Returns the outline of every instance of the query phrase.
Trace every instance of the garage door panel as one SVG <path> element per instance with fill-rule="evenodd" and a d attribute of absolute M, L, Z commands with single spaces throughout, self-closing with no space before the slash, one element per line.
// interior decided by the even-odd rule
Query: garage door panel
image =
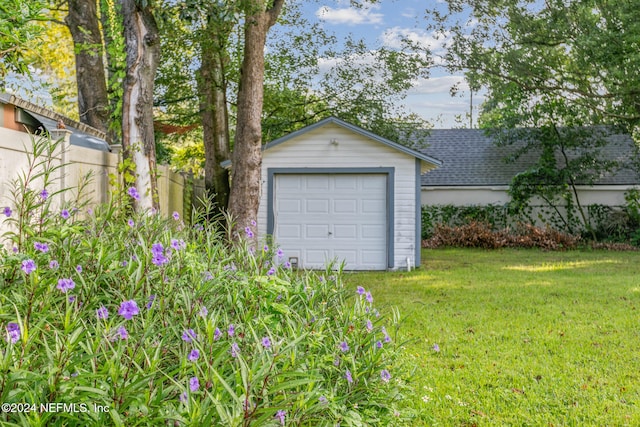
<path fill-rule="evenodd" d="M 278 235 L 280 240 L 289 239 L 294 239 L 298 240 L 302 238 L 301 230 L 301 226 L 296 224 L 285 224 L 287 223 L 279 225 L 279 231 Z"/>
<path fill-rule="evenodd" d="M 357 231 L 358 227 L 357 224 L 347 224 L 343 225 L 339 224 L 335 224 L 333 228 L 334 232 L 333 233 L 333 239 L 357 239 Z"/>
<path fill-rule="evenodd" d="M 308 175 L 305 180 L 302 180 L 303 184 L 304 185 L 300 185 L 307 190 L 330 190 L 330 175 Z"/>
<path fill-rule="evenodd" d="M 334 175 L 334 189 L 336 193 L 350 192 L 351 193 L 358 189 L 358 185 L 359 181 L 358 176 L 354 175 Z"/>
<path fill-rule="evenodd" d="M 330 201 L 327 199 L 308 199 L 305 204 L 305 213 L 310 214 L 327 215 L 331 212 L 329 211 Z"/>
<path fill-rule="evenodd" d="M 334 251 L 334 258 L 338 263 L 344 261 L 347 266 L 352 265 L 358 265 L 358 251 L 354 250 L 342 250 L 338 250 Z"/>
<path fill-rule="evenodd" d="M 276 242 L 285 252 L 285 258 L 299 254 L 299 266 L 303 268 L 324 268 L 327 262 L 335 260 L 339 262 L 344 261 L 346 269 L 385 269 L 387 265 L 387 174 L 336 174 L 276 174 L 274 186 L 274 237 Z"/>
<path fill-rule="evenodd" d="M 305 237 L 309 239 L 327 239 L 329 235 L 329 226 L 326 224 L 322 225 L 316 224 L 310 224 L 305 226 Z"/>
<path fill-rule="evenodd" d="M 382 211 L 386 210 L 386 200 L 370 199 L 363 199 L 361 202 L 361 212 L 364 214 L 377 214 Z"/>
<path fill-rule="evenodd" d="M 301 266 L 305 268 L 322 268 L 328 261 L 328 255 L 327 251 L 323 250 L 314 250 L 311 249 L 303 251 L 304 255 L 300 261 L 302 264 Z"/>
<path fill-rule="evenodd" d="M 361 225 L 360 230 L 361 230 L 360 237 L 364 239 L 378 239 L 382 236 L 385 236 L 386 232 L 386 226 L 382 225 Z"/>
<path fill-rule="evenodd" d="M 333 200 L 333 213 L 342 214 L 349 214 L 356 215 L 358 212 L 358 204 L 356 200 L 350 199 L 339 199 L 337 200 Z"/>
<path fill-rule="evenodd" d="M 366 190 L 381 190 L 386 192 L 386 176 L 382 175 L 378 175 L 370 179 L 362 180 L 360 181 L 361 185 L 361 189 Z"/>
<path fill-rule="evenodd" d="M 277 202 L 277 207 L 278 211 L 282 214 L 297 214 L 301 213 L 301 201 L 298 199 L 279 199 Z"/>

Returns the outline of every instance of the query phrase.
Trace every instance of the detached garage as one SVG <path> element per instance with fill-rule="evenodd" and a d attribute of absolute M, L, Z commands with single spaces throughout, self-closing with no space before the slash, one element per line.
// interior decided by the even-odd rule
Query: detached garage
<path fill-rule="evenodd" d="M 441 165 L 438 160 L 378 136 L 358 127 L 332 117 L 319 122 L 265 145 L 262 166 L 262 192 L 259 210 L 260 235 L 273 235 L 274 243 L 284 251 L 284 259 L 297 264 L 299 268 L 322 269 L 331 261 L 344 262 L 346 270 L 375 270 L 398 269 L 420 264 L 420 214 L 421 208 L 420 174 Z"/>

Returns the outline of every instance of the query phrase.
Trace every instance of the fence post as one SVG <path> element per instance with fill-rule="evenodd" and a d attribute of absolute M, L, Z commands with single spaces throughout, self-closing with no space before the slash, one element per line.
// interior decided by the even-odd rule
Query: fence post
<path fill-rule="evenodd" d="M 59 147 L 60 163 L 60 191 L 61 189 L 60 197 L 61 207 L 65 202 L 65 191 L 67 188 L 67 184 L 66 180 L 68 163 L 67 158 L 70 146 L 70 139 L 72 131 L 65 129 L 54 129 L 50 131 L 50 136 L 52 141 L 60 141 Z"/>

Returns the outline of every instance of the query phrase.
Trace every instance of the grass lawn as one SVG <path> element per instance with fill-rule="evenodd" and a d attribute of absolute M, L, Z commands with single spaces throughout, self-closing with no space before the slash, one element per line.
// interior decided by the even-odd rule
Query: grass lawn
<path fill-rule="evenodd" d="M 414 406 L 419 409 L 422 425 L 469 426 L 521 425 L 568 426 L 640 426 L 640 253 L 629 252 L 580 251 L 548 252 L 533 250 L 496 250 L 447 249 L 423 251 L 422 269 L 411 272 L 359 273 L 346 275 L 347 282 L 354 287 L 360 284 L 373 292 L 377 305 L 389 310 L 397 307 L 403 320 L 397 340 L 407 340 L 406 353 L 410 363 L 416 368 Z"/>

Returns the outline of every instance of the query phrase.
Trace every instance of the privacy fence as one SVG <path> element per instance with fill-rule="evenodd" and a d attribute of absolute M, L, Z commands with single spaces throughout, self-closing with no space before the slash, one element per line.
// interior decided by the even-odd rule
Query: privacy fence
<path fill-rule="evenodd" d="M 107 152 L 76 146 L 70 144 L 70 131 L 62 129 L 51 132 L 51 140 L 61 140 L 55 151 L 46 155 L 54 172 L 53 181 L 47 192 L 55 198 L 54 203 L 61 206 L 70 202 L 78 196 L 78 190 L 83 184 L 85 177 L 89 176 L 80 197 L 90 206 L 108 202 L 113 185 L 118 182 L 118 166 L 122 154 L 117 150 Z M 0 128 L 0 208 L 10 207 L 12 183 L 18 177 L 27 173 L 30 167 L 33 143 L 32 138 L 39 137 L 8 129 Z M 194 181 L 189 176 L 173 172 L 165 165 L 158 165 L 158 184 L 160 215 L 168 216 L 177 211 L 183 218 L 189 218 L 192 205 L 198 196 L 202 196 L 204 190 L 202 185 L 196 182 L 194 191 Z M 33 180 L 28 186 L 37 191 L 43 182 L 41 177 Z M 3 222 L 4 215 L 0 214 L 0 235 L 8 230 Z M 72 189 L 67 192 L 57 192 L 63 188 Z"/>

